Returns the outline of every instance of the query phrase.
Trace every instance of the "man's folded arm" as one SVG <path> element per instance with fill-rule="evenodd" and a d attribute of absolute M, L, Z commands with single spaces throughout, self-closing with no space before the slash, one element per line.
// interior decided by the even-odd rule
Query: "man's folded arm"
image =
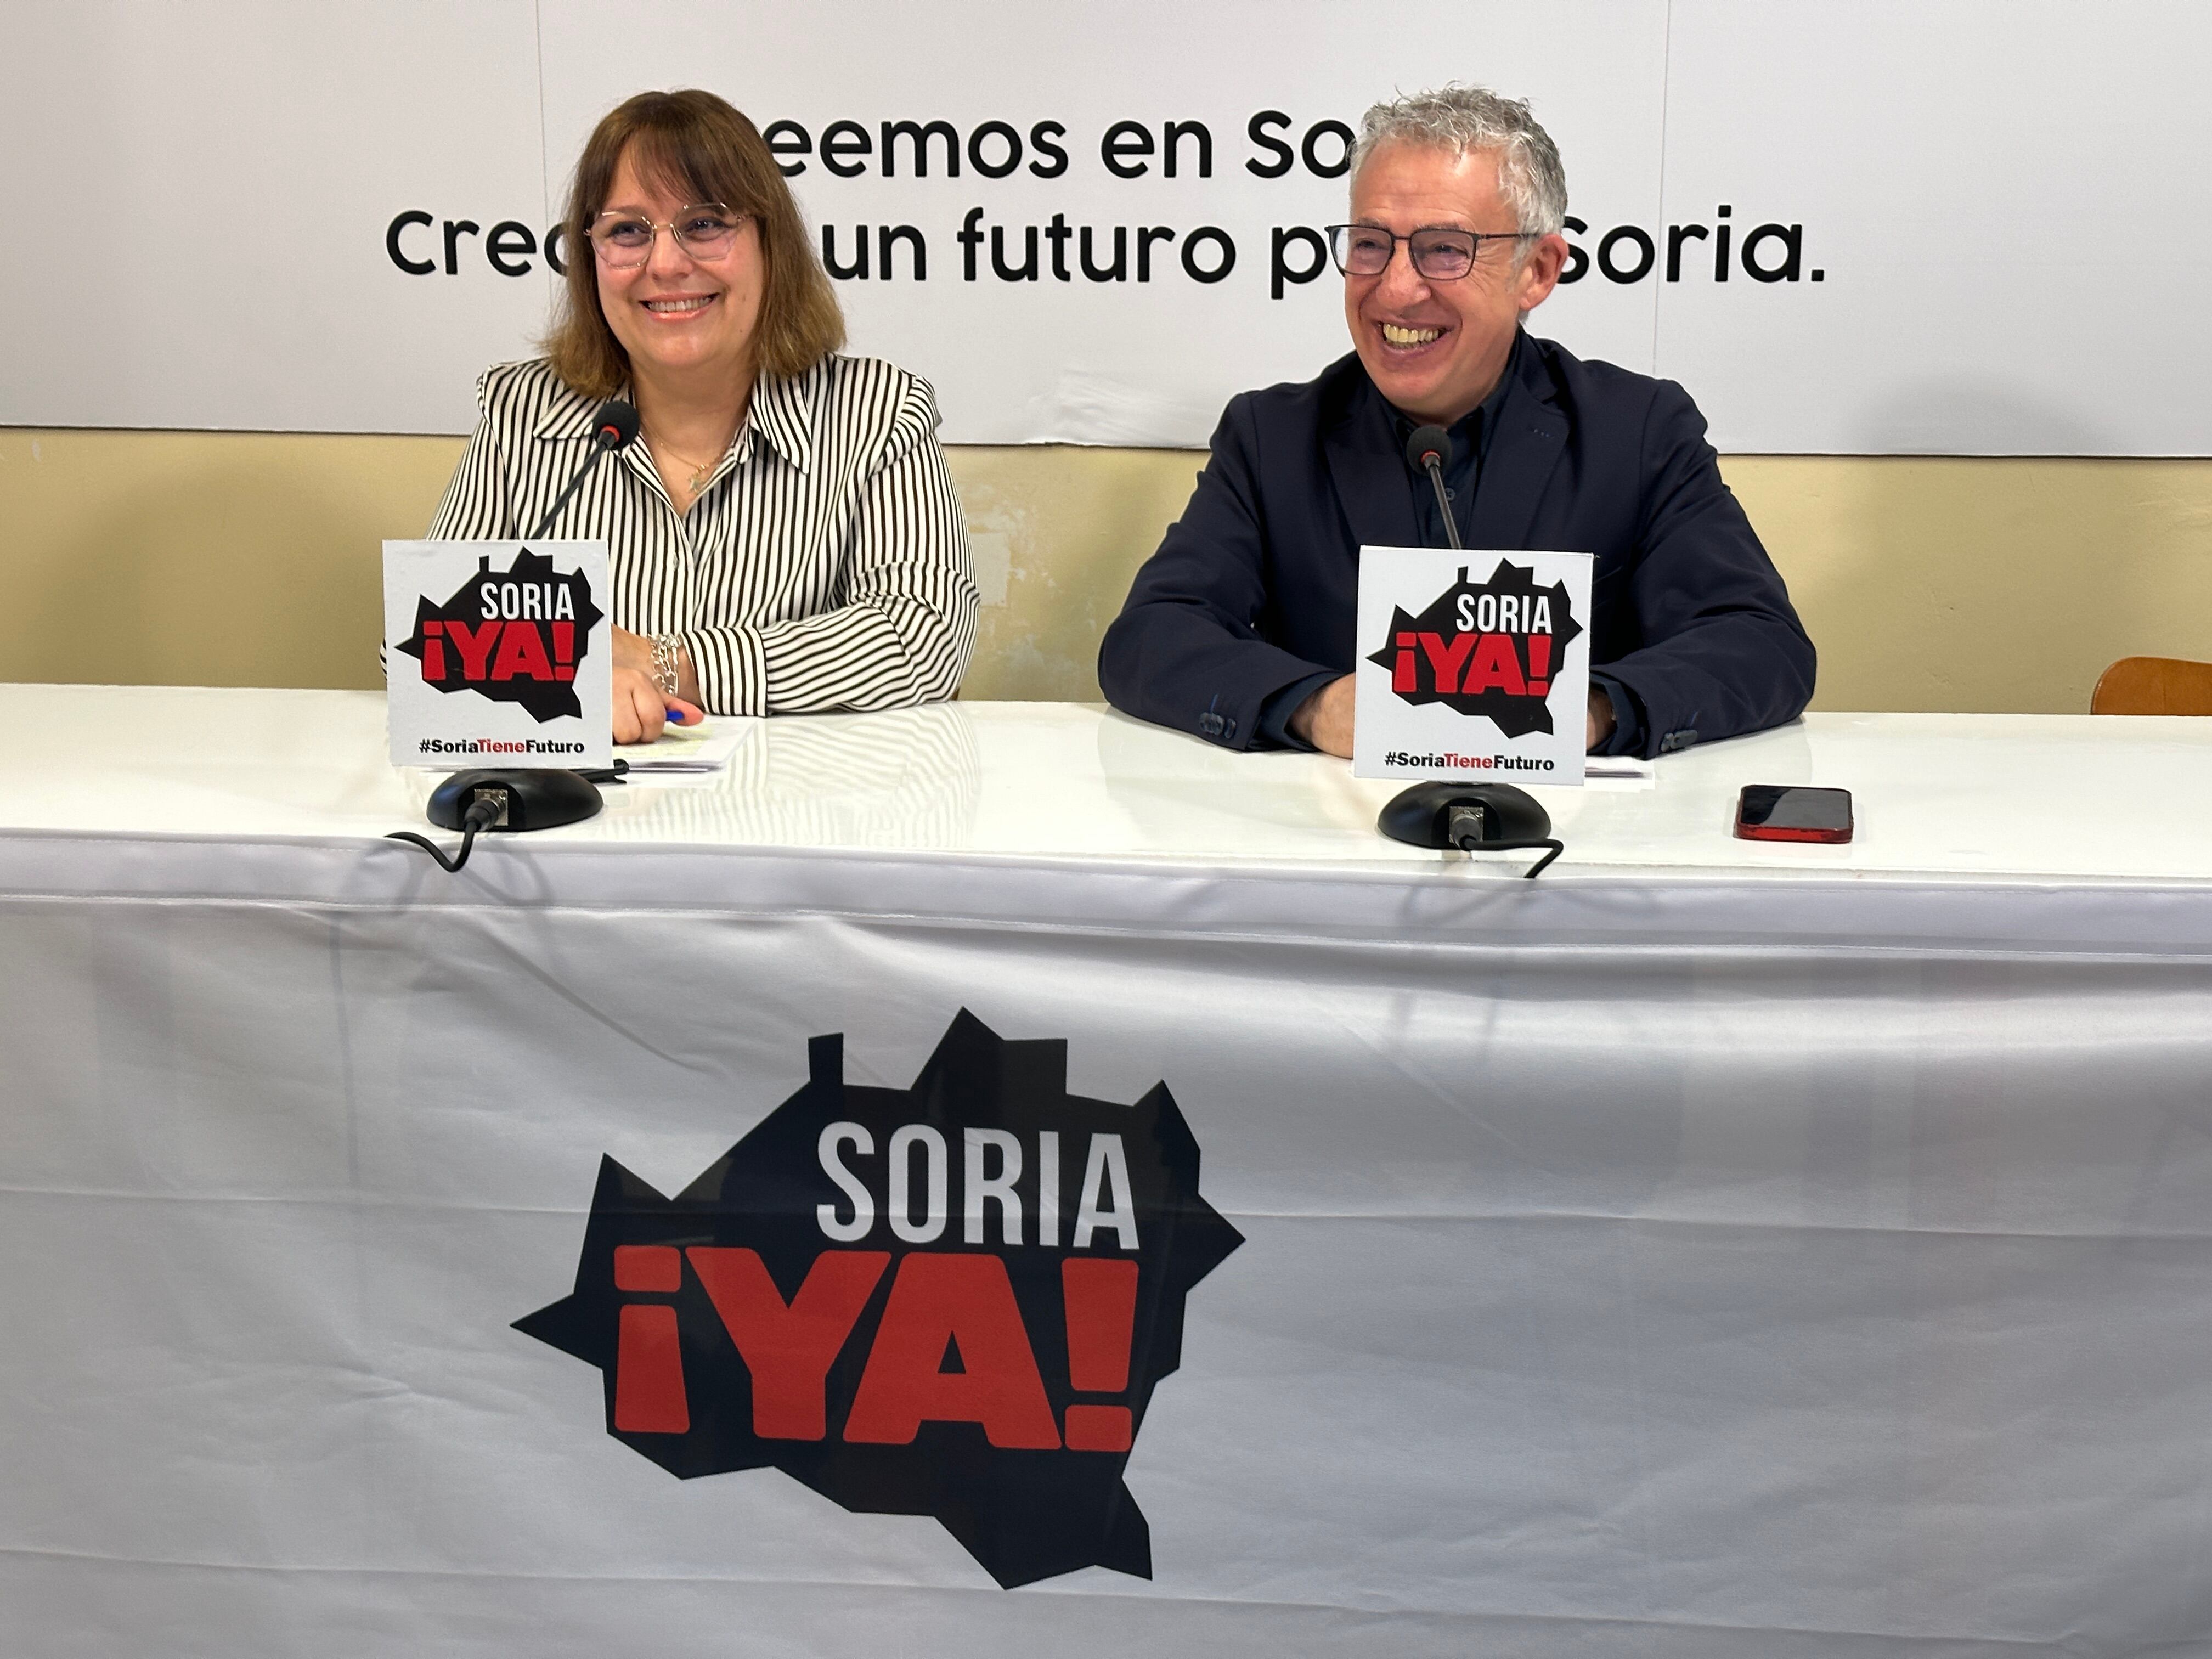
<path fill-rule="evenodd" d="M 1263 731 L 1263 709 L 1270 725 L 1286 721 L 1291 708 L 1271 705 L 1271 699 L 1299 682 L 1338 673 L 1262 640 L 1257 624 L 1267 606 L 1263 527 L 1257 507 L 1247 398 L 1232 399 L 1212 441 L 1210 455 L 1183 514 L 1137 574 L 1122 611 L 1104 634 L 1098 661 L 1099 682 L 1109 702 L 1125 713 L 1235 749 L 1297 740 Z"/>
<path fill-rule="evenodd" d="M 1644 755 L 1644 735 L 1647 726 L 1644 712 L 1635 693 L 1603 667 L 1591 670 L 1590 684 L 1594 690 L 1603 695 L 1612 714 L 1612 726 L 1590 752 L 1606 755 Z"/>
<path fill-rule="evenodd" d="M 1269 746 L 1312 750 L 1315 745 L 1292 727 L 1292 718 L 1305 703 L 1342 675 L 1334 671 L 1322 671 L 1294 682 L 1269 695 L 1261 703 L 1259 716 L 1261 742 Z"/>
<path fill-rule="evenodd" d="M 1644 477 L 1647 482 L 1641 545 L 1625 580 L 1645 641 L 1639 648 L 1595 669 L 1595 676 L 1625 688 L 1634 701 L 1637 732 L 1626 717 L 1603 751 L 1654 756 L 1698 741 L 1710 741 L 1784 724 L 1799 715 L 1813 694 L 1815 651 L 1790 602 L 1784 586 L 1736 499 L 1723 480 L 1700 415 L 1680 387 L 1665 382 L 1646 425 Z"/>

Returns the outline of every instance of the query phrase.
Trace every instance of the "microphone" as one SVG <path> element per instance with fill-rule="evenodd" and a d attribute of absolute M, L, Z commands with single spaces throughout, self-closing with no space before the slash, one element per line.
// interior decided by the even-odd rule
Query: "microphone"
<path fill-rule="evenodd" d="M 624 448 L 638 435 L 641 420 L 634 405 L 620 399 L 611 399 L 601 405 L 594 419 L 593 447 L 551 506 L 530 539 L 541 539 L 603 455 Z"/>
<path fill-rule="evenodd" d="M 1442 465 L 1450 453 L 1451 442 L 1449 432 L 1441 425 L 1429 424 L 1415 428 L 1407 441 L 1406 454 L 1408 463 L 1418 471 L 1425 471 L 1431 482 L 1443 521 L 1449 547 L 1454 550 L 1464 550 L 1442 474 Z"/>

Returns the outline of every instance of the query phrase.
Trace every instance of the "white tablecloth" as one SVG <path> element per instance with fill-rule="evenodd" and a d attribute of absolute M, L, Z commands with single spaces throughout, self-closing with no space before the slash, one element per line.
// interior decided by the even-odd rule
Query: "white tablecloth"
<path fill-rule="evenodd" d="M 1374 835 L 1383 787 L 1312 756 L 1232 756 L 1086 708 L 990 704 L 758 725 L 713 787 L 626 792 L 586 825 L 483 843 L 459 877 L 380 834 L 414 823 L 428 785 L 383 764 L 380 702 L 341 693 L 0 689 L 18 758 L 0 794 L 0 1650 L 28 1654 L 1470 1654 L 1803 1655 L 2212 1652 L 2212 721 L 1844 715 L 1662 760 L 1651 787 L 1540 792 L 1569 852 L 1533 884 L 1519 855 L 1449 860 Z M 673 1195 L 779 1109 L 805 1115 L 811 1037 L 856 1102 L 914 1086 L 963 1010 L 1012 1048 L 1003 1074 L 1035 1097 L 1065 1041 L 1064 1231 L 1091 1176 L 1074 1145 L 1164 1082 L 1197 1149 L 1200 1191 L 1243 1240 L 1188 1291 L 1177 1346 L 1144 1317 L 1133 1352 L 1158 1366 L 1124 1475 L 1148 1534 L 1148 1577 L 1097 1565 L 1024 1578 L 959 1516 L 877 1512 L 772 1466 L 673 1480 L 646 1439 L 611 1436 L 611 1383 L 514 1322 L 606 1283 L 586 1229 L 603 1158 Z M 1727 833 L 1738 787 L 1804 781 L 1855 791 L 1860 835 L 1844 848 L 1746 845 Z M 1021 1309 L 1054 1413 L 1068 1401 L 1067 1340 L 1024 1288 Z M 687 1322 L 683 1369 L 701 1423 L 736 1362 Z M 981 1429 L 932 1422 L 917 1456 L 981 1457 Z M 972 1105 L 914 1105 L 948 1130 L 956 1184 Z M 1144 1284 L 1182 1246 L 1145 1209 Z M 1081 1450 L 1023 1452 L 1047 1497 Z M 993 1216 L 979 1253 L 1028 1271 Z M 730 1166 L 765 1168 L 766 1130 Z"/>

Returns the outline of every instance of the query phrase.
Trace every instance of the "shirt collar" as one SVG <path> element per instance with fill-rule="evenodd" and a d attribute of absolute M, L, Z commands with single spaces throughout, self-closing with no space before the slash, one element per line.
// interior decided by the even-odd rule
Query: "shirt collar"
<path fill-rule="evenodd" d="M 806 417 L 806 404 L 801 389 L 805 377 L 784 377 L 763 373 L 757 380 L 746 422 L 746 433 L 756 431 L 791 467 L 802 473 L 811 471 L 814 448 L 812 424 Z M 738 441 L 742 453 L 748 438 L 742 433 Z"/>
<path fill-rule="evenodd" d="M 788 464 L 802 473 L 811 470 L 814 444 L 799 379 L 763 374 L 757 380 L 746 421 L 741 426 L 734 443 L 741 459 L 749 450 L 751 434 L 756 432 Z M 532 436 L 544 441 L 586 441 L 593 435 L 599 401 L 586 398 L 564 386 L 536 424 Z M 627 400 L 632 394 L 627 383 L 615 395 Z"/>
<path fill-rule="evenodd" d="M 1496 386 L 1482 404 L 1449 428 L 1456 452 L 1480 456 L 1490 434 L 1494 434 L 1506 399 L 1517 376 L 1524 337 L 1518 327 Z M 1383 406 L 1391 418 L 1399 451 L 1402 452 L 1420 423 L 1383 398 Z"/>
<path fill-rule="evenodd" d="M 563 383 L 532 429 L 533 438 L 546 441 L 591 439 L 595 433 L 594 417 L 603 400 L 587 398 Z M 616 395 L 627 398 L 629 390 L 625 386 Z"/>

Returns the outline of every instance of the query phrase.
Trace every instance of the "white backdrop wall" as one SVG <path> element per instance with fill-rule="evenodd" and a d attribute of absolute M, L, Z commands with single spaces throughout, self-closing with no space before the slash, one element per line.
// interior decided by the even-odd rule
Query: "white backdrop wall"
<path fill-rule="evenodd" d="M 10 235 L 0 252 L 0 424 L 342 431 L 463 432 L 480 367 L 529 352 L 552 295 L 541 242 L 585 134 L 605 110 L 640 88 L 699 84 L 725 94 L 777 136 L 807 215 L 854 276 L 840 282 L 857 349 L 899 360 L 938 386 L 950 441 L 1198 445 L 1235 390 L 1310 374 L 1346 348 L 1336 280 L 1299 232 L 1342 217 L 1341 133 L 1375 98 L 1458 77 L 1530 98 L 1566 156 L 1580 276 L 1538 313 L 1537 328 L 1577 351 L 1683 380 L 1729 452 L 2212 454 L 2212 409 L 2196 386 L 2209 331 L 2195 293 L 2212 249 L 2211 115 L 2198 90 L 2212 64 L 2212 14 L 2190 1 L 1584 0 L 1535 9 L 1477 0 L 1422 15 L 1309 0 L 1043 8 L 982 0 L 921 9 L 878 0 L 771 6 L 684 0 L 399 0 L 356 10 L 247 0 L 203 6 L 112 0 L 0 13 L 0 139 L 15 161 L 15 209 L 54 237 Z M 891 124 L 945 125 L 918 143 Z"/>

